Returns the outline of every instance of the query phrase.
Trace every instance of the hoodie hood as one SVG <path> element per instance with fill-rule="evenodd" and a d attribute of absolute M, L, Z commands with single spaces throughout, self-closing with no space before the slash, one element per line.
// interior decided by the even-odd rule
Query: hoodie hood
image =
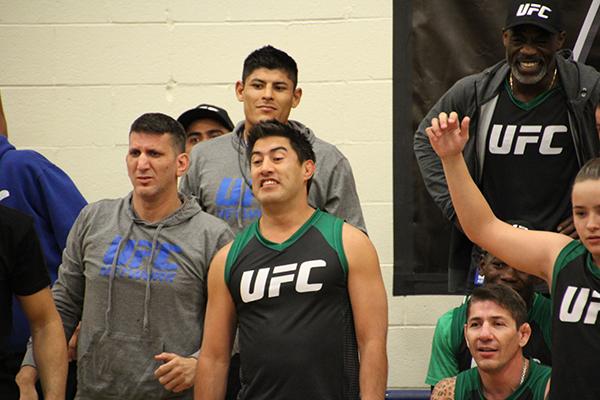
<path fill-rule="evenodd" d="M 132 200 L 133 192 L 131 192 L 125 197 L 125 201 L 128 206 L 125 211 L 128 217 L 136 224 L 150 228 L 165 227 L 169 227 L 181 224 L 192 218 L 202 210 L 195 199 L 191 197 L 187 197 L 181 194 L 177 194 L 182 202 L 181 206 L 171 214 L 159 221 L 155 222 L 149 222 L 142 219 L 138 216 L 133 208 Z"/>

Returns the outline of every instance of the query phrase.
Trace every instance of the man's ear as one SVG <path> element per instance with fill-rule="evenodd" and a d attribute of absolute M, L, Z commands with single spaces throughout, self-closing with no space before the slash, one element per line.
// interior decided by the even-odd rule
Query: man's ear
<path fill-rule="evenodd" d="M 509 34 L 510 30 L 509 29 L 502 31 L 502 42 L 505 49 L 507 48 L 509 41 Z"/>
<path fill-rule="evenodd" d="M 305 181 L 307 181 L 312 177 L 313 177 L 316 170 L 316 164 L 311 160 L 307 160 L 303 162 L 304 175 Z"/>
<path fill-rule="evenodd" d="M 292 108 L 294 108 L 298 106 L 300 102 L 302 95 L 302 89 L 298 87 L 295 88 L 297 89 L 294 89 L 292 105 Z"/>
<path fill-rule="evenodd" d="M 237 98 L 239 102 L 243 102 L 243 96 L 244 84 L 241 80 L 237 80 L 239 81 L 236 81 L 235 88 L 236 98 Z"/>
<path fill-rule="evenodd" d="M 519 340 L 519 345 L 522 349 L 527 344 L 530 338 L 531 334 L 531 329 L 530 325 L 526 322 L 525 322 L 518 328 Z"/>
<path fill-rule="evenodd" d="M 177 162 L 177 177 L 179 177 L 183 176 L 189 167 L 190 160 L 188 154 L 184 152 L 183 152 L 178 155 L 176 160 Z"/>

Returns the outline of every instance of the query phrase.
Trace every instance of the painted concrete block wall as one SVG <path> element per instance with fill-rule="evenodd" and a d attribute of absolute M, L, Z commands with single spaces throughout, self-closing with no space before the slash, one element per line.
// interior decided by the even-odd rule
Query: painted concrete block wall
<path fill-rule="evenodd" d="M 393 247 L 392 200 L 392 0 L 342 0 L 320 1 L 265 0 L 257 3 L 238 0 L 109 0 L 89 1 L 67 0 L 0 0 L 0 88 L 8 121 L 10 139 L 18 147 L 38 150 L 68 173 L 89 201 L 122 196 L 130 190 L 124 162 L 129 124 L 143 112 L 160 111 L 176 117 L 183 111 L 205 101 L 226 107 L 235 121 L 243 119 L 242 106 L 234 97 L 234 82 L 240 78 L 243 59 L 253 50 L 266 44 L 282 48 L 295 58 L 299 66 L 299 83 L 304 92 L 300 106 L 292 112 L 292 118 L 304 122 L 322 138 L 335 144 L 346 154 L 352 164 L 370 235 L 378 250 L 389 296 L 390 313 L 389 348 L 389 386 L 395 388 L 422 388 L 429 354 L 430 341 L 436 319 L 443 311 L 460 302 L 459 298 L 448 296 L 392 297 Z"/>

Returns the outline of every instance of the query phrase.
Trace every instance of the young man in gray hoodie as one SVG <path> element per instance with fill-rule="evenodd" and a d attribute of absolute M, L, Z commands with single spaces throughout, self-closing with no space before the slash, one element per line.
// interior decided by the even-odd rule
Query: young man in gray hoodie
<path fill-rule="evenodd" d="M 177 178 L 185 173 L 190 159 L 184 151 L 186 134 L 179 123 L 164 114 L 144 114 L 131 125 L 126 163 L 133 190 L 125 198 L 99 201 L 84 208 L 70 232 L 53 295 L 62 318 L 66 336 L 70 337 L 77 324 L 81 320 L 78 348 L 78 399 L 95 399 L 102 398 L 137 399 L 192 398 L 191 388 L 196 367 L 196 353 L 200 347 L 206 301 L 206 280 L 209 263 L 216 252 L 233 238 L 230 230 L 222 221 L 201 211 L 196 201 L 177 193 Z M 32 384 L 36 375 L 32 353 L 28 350 L 20 375 L 26 375 Z"/>
<path fill-rule="evenodd" d="M 249 169 L 245 161 L 246 139 L 249 131 L 257 122 L 274 119 L 289 124 L 295 129 L 305 134 L 314 148 L 319 166 L 316 172 L 309 195 L 309 202 L 312 206 L 336 215 L 366 233 L 366 229 L 350 164 L 344 155 L 334 146 L 316 137 L 310 129 L 298 122 L 287 120 L 292 109 L 299 105 L 303 90 L 297 86 L 298 69 L 295 60 L 284 52 L 271 46 L 266 46 L 252 52 L 244 61 L 242 80 L 236 83 L 236 97 L 244 106 L 245 120 L 238 123 L 233 132 L 195 146 L 192 151 L 190 170 L 181 180 L 180 189 L 183 193 L 196 196 L 203 210 L 226 221 L 235 234 L 260 217 L 260 208 L 250 189 Z"/>

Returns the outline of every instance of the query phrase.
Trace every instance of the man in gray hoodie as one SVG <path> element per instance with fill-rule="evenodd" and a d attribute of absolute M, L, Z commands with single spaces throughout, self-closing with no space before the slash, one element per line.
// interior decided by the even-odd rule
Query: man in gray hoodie
<path fill-rule="evenodd" d="M 203 210 L 226 221 L 235 234 L 260 217 L 260 208 L 250 189 L 249 169 L 245 161 L 246 139 L 249 131 L 257 122 L 274 119 L 287 124 L 306 135 L 313 146 L 316 154 L 318 166 L 309 195 L 309 202 L 312 206 L 336 215 L 366 233 L 366 229 L 350 164 L 344 155 L 334 146 L 316 137 L 310 129 L 296 121 L 288 121 L 289 114 L 300 102 L 303 90 L 297 86 L 298 71 L 296 62 L 286 53 L 271 46 L 266 46 L 252 52 L 244 62 L 242 80 L 236 83 L 236 96 L 244 105 L 245 120 L 238 123 L 233 132 L 195 146 L 192 151 L 190 170 L 181 180 L 180 189 L 183 193 L 196 196 Z"/>
<path fill-rule="evenodd" d="M 179 123 L 164 114 L 144 114 L 132 124 L 129 136 L 129 148 L 125 163 L 134 190 L 124 198 L 96 202 L 83 209 L 70 232 L 53 295 L 62 318 L 66 336 L 70 337 L 77 324 L 81 320 L 78 348 L 78 399 L 97 399 L 101 398 L 138 399 L 192 398 L 191 388 L 196 367 L 196 354 L 200 346 L 206 301 L 206 280 L 209 263 L 216 252 L 232 239 L 232 234 L 224 222 L 201 211 L 196 201 L 177 193 L 177 178 L 185 173 L 190 159 L 184 151 L 186 134 Z M 32 353 L 28 350 L 20 375 L 35 379 L 36 374 Z"/>

